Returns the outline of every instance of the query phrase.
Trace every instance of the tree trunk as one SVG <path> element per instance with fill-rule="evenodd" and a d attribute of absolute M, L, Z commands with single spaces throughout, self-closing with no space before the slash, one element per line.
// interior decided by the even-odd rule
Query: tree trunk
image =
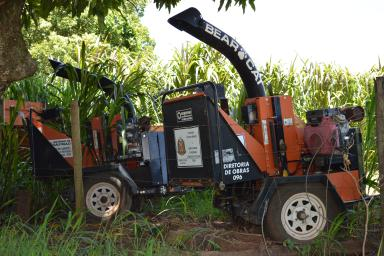
<path fill-rule="evenodd" d="M 74 180 L 75 194 L 76 211 L 79 215 L 84 212 L 84 191 L 83 187 L 82 164 L 82 150 L 80 130 L 79 104 L 77 100 L 73 100 L 71 104 L 71 128 L 72 140 L 73 156 Z"/>
<path fill-rule="evenodd" d="M 380 189 L 381 207 L 381 221 L 382 235 L 384 235 L 384 77 L 377 77 L 375 81 L 376 105 L 376 124 L 377 146 L 377 150 L 379 166 L 379 185 Z"/>
<path fill-rule="evenodd" d="M 24 6 L 25 0 L 0 0 L 0 96 L 11 82 L 20 80 L 27 77 L 31 76 L 36 72 L 37 66 L 28 51 L 21 31 L 22 27 L 22 22 L 21 18 L 22 12 Z"/>

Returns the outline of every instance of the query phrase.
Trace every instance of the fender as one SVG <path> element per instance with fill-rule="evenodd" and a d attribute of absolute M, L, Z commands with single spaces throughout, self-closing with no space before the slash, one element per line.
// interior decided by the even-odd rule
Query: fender
<path fill-rule="evenodd" d="M 122 177 L 124 181 L 128 184 L 131 189 L 131 191 L 133 194 L 137 194 L 138 193 L 138 189 L 137 185 L 127 171 L 121 164 L 118 164 L 118 169 L 120 176 L 121 177 Z"/>
<path fill-rule="evenodd" d="M 343 211 L 346 210 L 346 206 L 340 197 L 335 188 L 328 179 L 326 175 L 321 174 L 319 175 L 301 176 L 279 177 L 270 177 L 266 178 L 260 191 L 256 199 L 248 209 L 248 211 L 243 211 L 242 216 L 250 222 L 258 225 L 262 223 L 262 219 L 265 211 L 269 201 L 275 192 L 279 185 L 299 183 L 300 184 L 304 184 L 307 182 L 308 186 L 314 183 L 320 183 L 328 187 L 328 189 L 331 194 L 336 201 L 336 202 Z"/>
<path fill-rule="evenodd" d="M 98 175 L 110 175 L 112 174 L 118 177 L 123 181 L 130 187 L 131 191 L 134 195 L 138 193 L 138 186 L 129 174 L 127 170 L 120 164 L 108 164 L 110 165 L 97 166 L 99 167 L 85 168 L 83 169 L 83 173 L 84 177 Z"/>

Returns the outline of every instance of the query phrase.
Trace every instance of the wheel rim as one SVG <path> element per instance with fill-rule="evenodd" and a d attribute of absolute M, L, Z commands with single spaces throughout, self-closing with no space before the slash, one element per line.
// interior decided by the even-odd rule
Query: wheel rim
<path fill-rule="evenodd" d="M 299 193 L 292 196 L 287 200 L 283 206 L 281 213 L 281 220 L 284 228 L 288 235 L 295 239 L 300 240 L 310 240 L 316 237 L 322 231 L 323 231 L 326 224 L 326 209 L 323 203 L 316 195 L 309 193 L 302 192 L 304 193 Z"/>
<path fill-rule="evenodd" d="M 88 191 L 86 195 L 86 205 L 89 211 L 95 216 L 103 218 L 108 217 L 112 215 L 118 211 L 120 204 L 120 193 L 117 188 L 113 185 L 109 183 L 104 182 L 100 182 L 93 185 Z"/>

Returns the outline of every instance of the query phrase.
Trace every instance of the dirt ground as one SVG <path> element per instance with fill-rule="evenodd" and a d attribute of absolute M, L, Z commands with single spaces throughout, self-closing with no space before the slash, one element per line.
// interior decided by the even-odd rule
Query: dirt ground
<path fill-rule="evenodd" d="M 281 243 L 275 242 L 268 239 L 264 240 L 261 228 L 257 226 L 247 227 L 241 224 L 234 224 L 230 222 L 221 222 L 217 221 L 208 223 L 190 222 L 176 218 L 163 218 L 156 220 L 167 226 L 166 242 L 174 245 L 181 244 L 189 248 L 183 255 L 192 255 L 196 254 L 204 256 L 227 256 L 234 255 L 238 256 L 287 255 L 298 255 L 297 251 L 290 250 Z M 342 241 L 341 244 L 344 249 L 343 251 L 332 251 L 330 255 L 361 255 L 362 241 Z M 375 255 L 372 245 L 368 244 L 367 249 L 368 255 Z M 190 253 L 190 248 L 196 249 L 194 253 Z"/>

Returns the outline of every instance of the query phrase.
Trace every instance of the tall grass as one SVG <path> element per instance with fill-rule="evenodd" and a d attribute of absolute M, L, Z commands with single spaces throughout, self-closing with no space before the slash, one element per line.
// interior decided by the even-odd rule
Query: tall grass
<path fill-rule="evenodd" d="M 168 69 L 172 76 L 169 82 L 170 86 L 166 89 L 171 89 L 201 82 L 210 81 L 217 83 L 223 84 L 225 87 L 230 106 L 233 108 L 237 105 L 242 88 L 240 78 L 237 72 L 227 59 L 220 53 L 201 43 L 194 44 L 196 45 L 186 44 L 180 50 L 176 51 L 168 65 Z"/>
<path fill-rule="evenodd" d="M 166 222 L 160 220 L 168 219 L 171 223 L 177 219 L 183 222 L 176 220 L 175 224 L 186 223 L 191 223 L 191 219 L 197 222 L 205 222 L 219 219 L 223 220 L 227 217 L 220 211 L 212 207 L 212 190 L 208 190 L 201 192 L 194 191 L 188 194 L 160 199 L 155 209 L 150 210 L 155 213 L 148 216 L 127 212 L 121 214 L 110 223 L 100 224 L 85 224 L 83 220 L 69 211 L 63 216 L 63 210 L 57 197 L 50 209 L 43 214 L 40 210 L 32 217 L 28 223 L 22 221 L 13 215 L 8 216 L 0 227 L 0 255 L 120 255 L 180 255 L 180 250 L 187 251 L 197 249 L 199 245 L 187 245 L 192 241 L 185 241 L 185 245 L 172 240 L 167 240 L 167 234 L 173 228 Z M 198 233 L 207 230 L 203 228 L 196 228 L 192 230 L 187 230 L 180 239 L 186 239 L 190 234 L 191 238 Z"/>
<path fill-rule="evenodd" d="M 209 189 L 202 191 L 192 191 L 187 193 L 187 194 L 161 198 L 157 200 L 153 210 L 160 213 L 158 215 L 166 214 L 170 213 L 181 218 L 196 221 L 203 221 L 224 220 L 229 217 L 223 211 L 218 209 L 213 206 L 213 202 L 214 190 Z"/>
<path fill-rule="evenodd" d="M 116 220 L 107 227 L 100 225 L 85 225 L 82 220 L 69 213 L 66 219 L 56 219 L 52 209 L 45 216 L 42 223 L 38 225 L 28 224 L 21 221 L 14 216 L 10 216 L 0 230 L 0 255 L 56 255 L 60 256 L 75 255 L 156 255 L 160 252 L 168 249 L 163 237 L 160 229 L 145 219 L 140 217 L 132 218 L 132 214 L 128 218 L 121 218 Z"/>
<path fill-rule="evenodd" d="M 28 165 L 28 160 L 22 147 L 25 138 L 25 134 L 20 133 L 16 130 L 15 130 L 13 125 L 17 117 L 19 108 L 23 101 L 18 100 L 17 106 L 11 110 L 9 123 L 0 122 L 0 213 L 4 206 L 8 204 L 10 200 L 14 199 L 15 193 L 18 189 L 28 186 L 32 177 Z"/>

